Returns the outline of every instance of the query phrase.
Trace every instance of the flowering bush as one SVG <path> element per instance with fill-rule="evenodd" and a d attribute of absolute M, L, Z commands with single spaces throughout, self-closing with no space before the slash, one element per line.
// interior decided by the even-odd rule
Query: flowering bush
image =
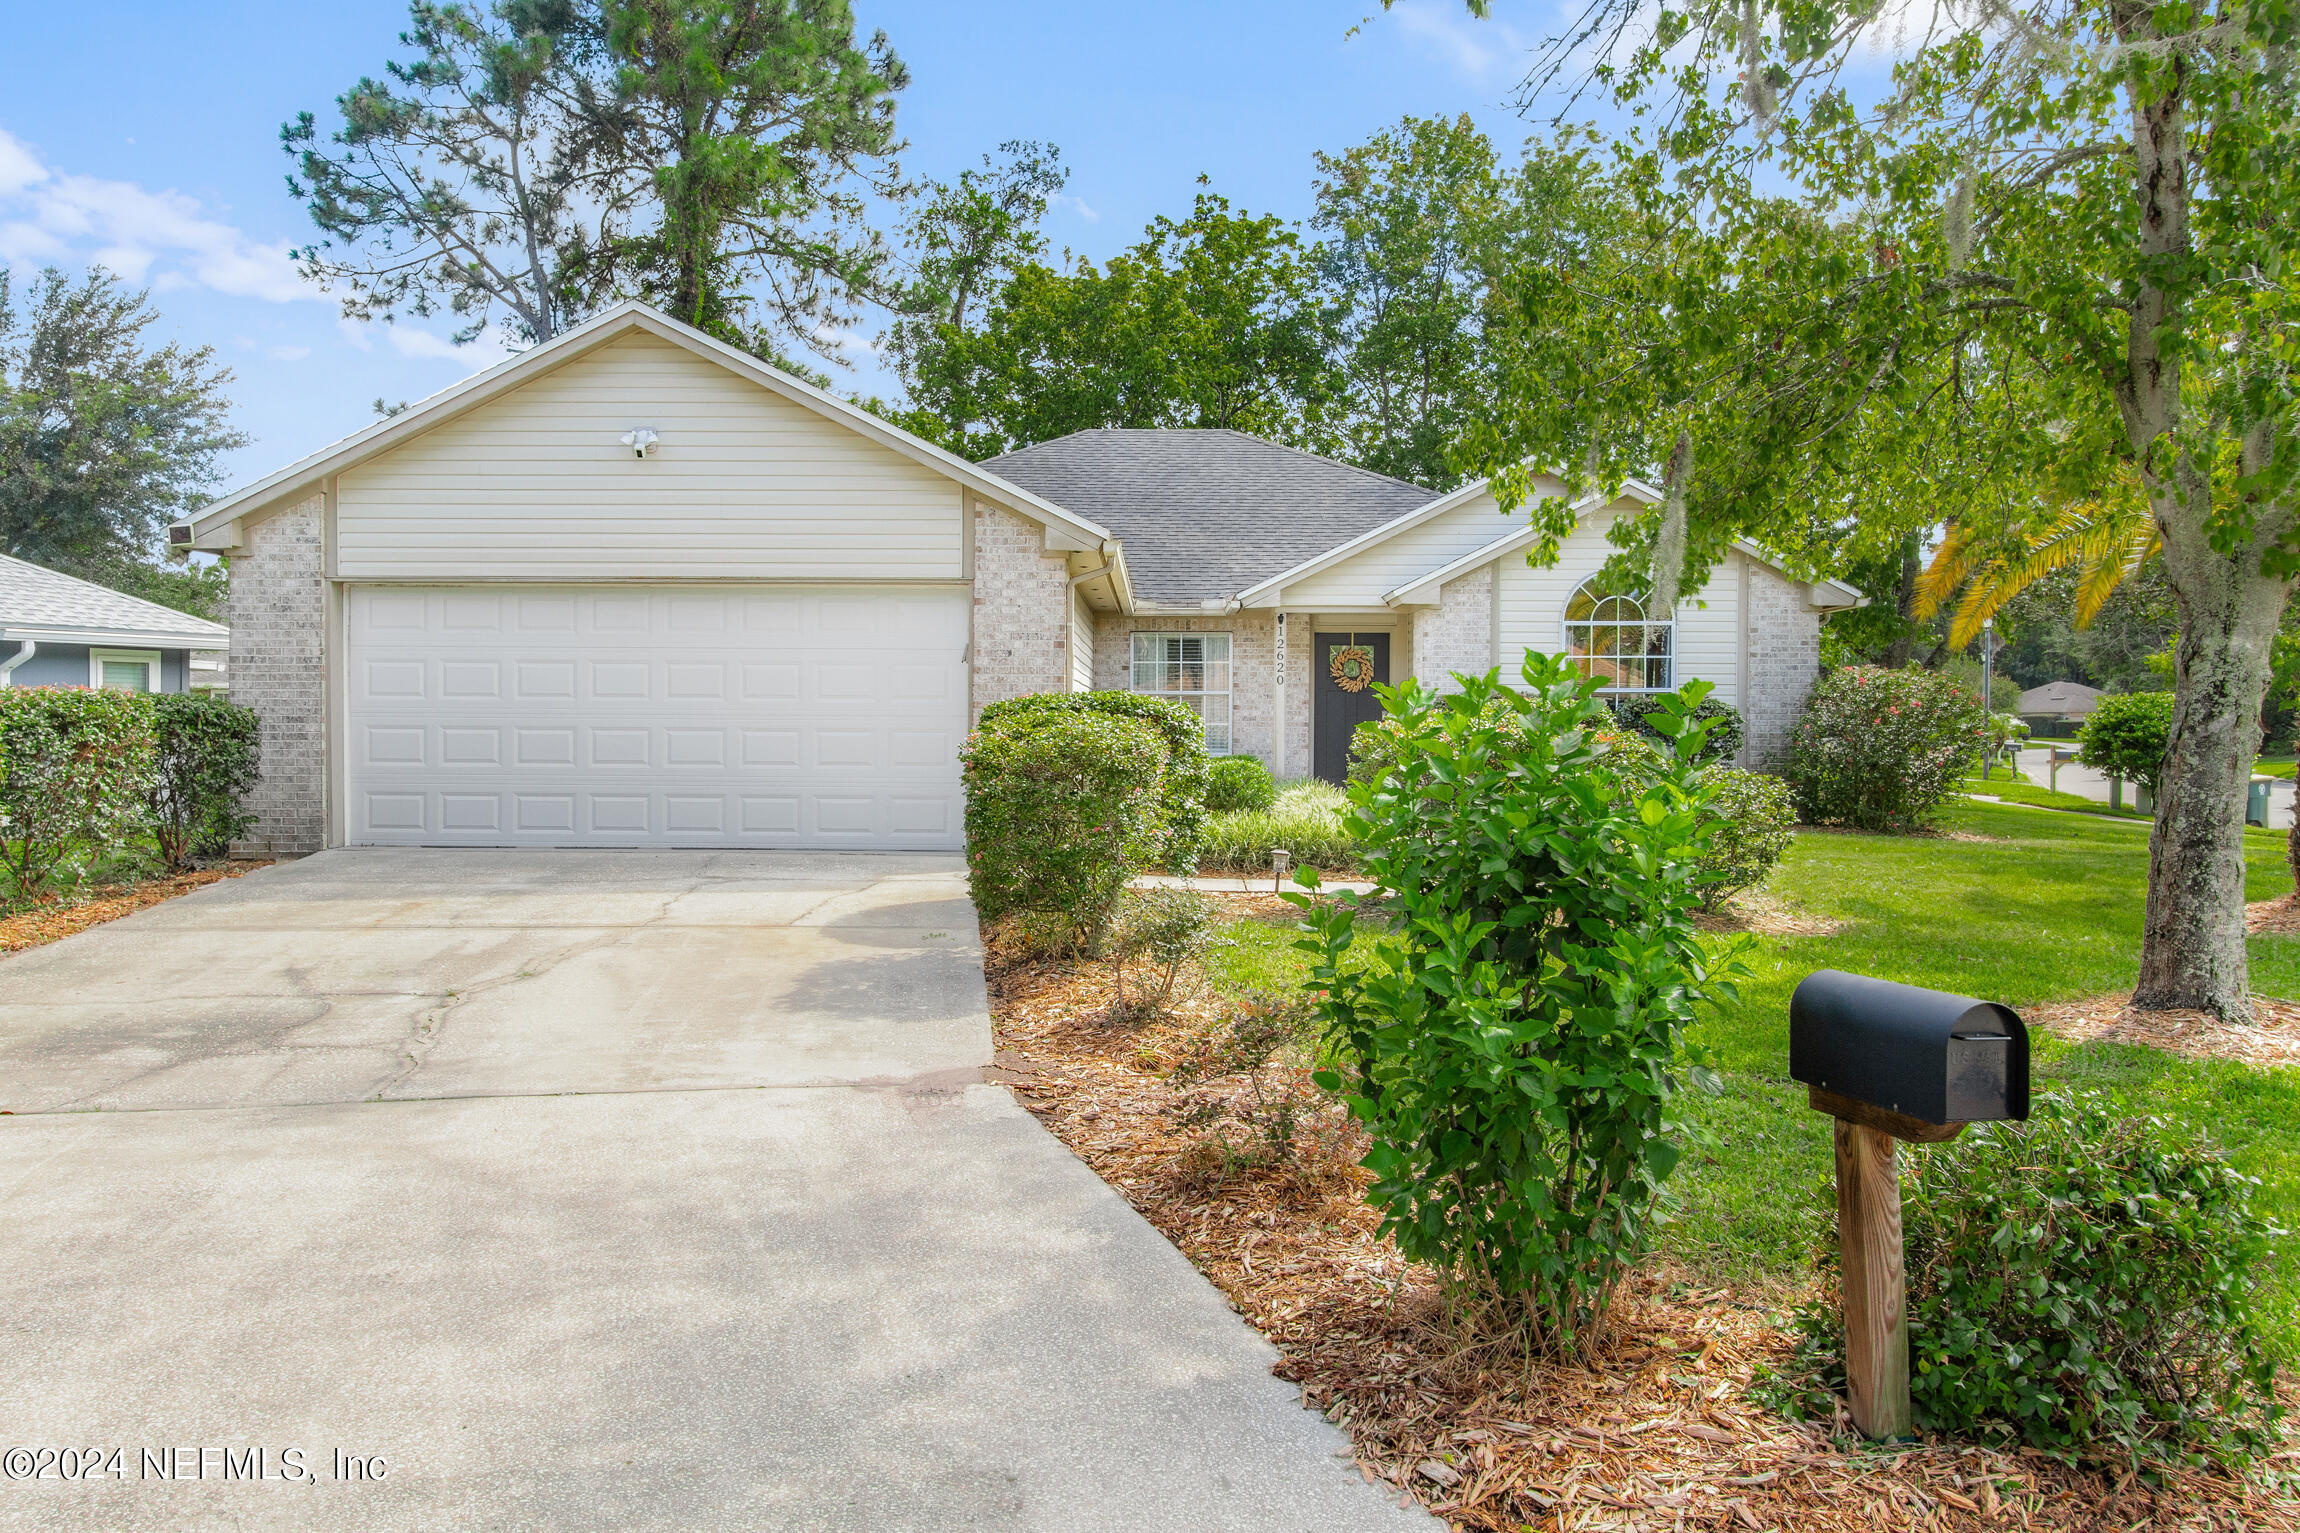
<path fill-rule="evenodd" d="M 1158 735 L 1144 721 L 1085 711 L 1022 712 L 992 720 L 989 711 L 962 753 L 971 895 L 982 919 L 995 922 L 1011 915 L 1037 918 L 1045 945 L 1059 949 L 1091 947 L 1100 940 L 1127 879 L 1155 855 L 1162 843 L 1159 791 L 1167 752 Z"/>
<path fill-rule="evenodd" d="M 1840 823 L 1864 830 L 1902 832 L 1918 829 L 1932 816 L 1983 747 L 1986 728 L 1977 698 L 1949 677 L 1916 668 L 1897 670 L 1851 665 L 1826 674 L 1816 683 L 1790 742 L 1787 778 L 1800 815 L 1811 823 Z"/>

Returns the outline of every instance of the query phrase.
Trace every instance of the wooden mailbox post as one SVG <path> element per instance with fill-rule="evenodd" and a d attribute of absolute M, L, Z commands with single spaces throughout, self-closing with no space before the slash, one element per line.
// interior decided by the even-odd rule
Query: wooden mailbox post
<path fill-rule="evenodd" d="M 1906 1437 L 1912 1429 L 1897 1142 L 1938 1143 L 1953 1139 L 1969 1123 L 2027 1117 L 2029 1042 L 2020 1017 L 2004 1006 L 1825 969 L 1801 982 L 1791 1002 L 1791 1076 L 1808 1085 L 1810 1106 L 1833 1117 L 1843 1322 L 1849 1401 L 1854 1424 L 1870 1438 Z"/>

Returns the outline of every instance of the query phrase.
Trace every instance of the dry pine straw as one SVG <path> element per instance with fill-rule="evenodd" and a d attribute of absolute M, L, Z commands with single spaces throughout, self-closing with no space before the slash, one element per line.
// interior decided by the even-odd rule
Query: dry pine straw
<path fill-rule="evenodd" d="M 105 885 L 65 899 L 44 901 L 0 918 L 0 955 L 55 941 L 201 887 L 269 865 L 268 860 L 235 860 L 225 865 L 118 885 Z"/>
<path fill-rule="evenodd" d="M 1161 1020 L 1131 1029 L 1102 1024 L 1111 996 L 1106 967 L 1014 962 L 991 938 L 997 1065 L 990 1073 L 1187 1255 L 1283 1354 L 1276 1371 L 1351 1435 L 1358 1471 L 1393 1495 L 1414 1497 L 1459 1529 L 1803 1529 L 2300 1530 L 2300 1507 L 2263 1487 L 2214 1476 L 2181 1476 L 2154 1490 L 2134 1479 L 2069 1468 L 2032 1453 L 1935 1438 L 1887 1452 L 1865 1447 L 1843 1427 L 1787 1422 L 1750 1398 L 1753 1369 L 1786 1356 L 1789 1342 L 1773 1319 L 1727 1290 L 1690 1290 L 1656 1268 L 1635 1274 L 1618 1303 L 1618 1320 L 1588 1366 L 1534 1365 L 1485 1352 L 1454 1330 L 1429 1270 L 1403 1261 L 1363 1201 L 1358 1130 L 1328 1109 L 1309 1123 L 1295 1168 L 1237 1167 L 1171 1114 L 1177 1093 L 1164 1077 L 1226 1009 L 1202 984 Z M 2286 1449 L 2276 1468 L 2300 1470 L 2300 1449 Z M 1225 906 L 1236 915 L 1276 915 L 1238 903 Z"/>

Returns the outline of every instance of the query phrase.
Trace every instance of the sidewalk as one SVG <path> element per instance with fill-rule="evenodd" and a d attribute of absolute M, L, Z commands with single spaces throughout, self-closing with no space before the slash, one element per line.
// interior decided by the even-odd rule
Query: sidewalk
<path fill-rule="evenodd" d="M 2050 746 L 2028 746 L 2018 753 L 2019 768 L 2033 785 L 2047 787 L 2105 804 L 2111 801 L 2107 777 L 2098 771 L 2067 760 L 2059 767 L 2056 784 L 2049 766 Z M 2271 785 L 2267 829 L 2290 830 L 2294 822 L 2294 783 L 2280 779 Z M 2137 807 L 2137 785 L 2126 782 L 2123 802 L 2127 808 Z"/>

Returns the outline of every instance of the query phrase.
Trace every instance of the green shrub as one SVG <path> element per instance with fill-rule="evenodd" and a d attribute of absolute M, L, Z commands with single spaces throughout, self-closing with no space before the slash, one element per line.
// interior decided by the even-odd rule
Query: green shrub
<path fill-rule="evenodd" d="M 1850 665 L 1825 674 L 1814 687 L 1790 741 L 1787 778 L 1801 817 L 1815 824 L 1837 823 L 1871 831 L 1908 832 L 1925 825 L 1977 757 L 1985 734 L 1978 699 L 1949 677 L 1913 667 L 1901 670 Z"/>
<path fill-rule="evenodd" d="M 2096 699 L 2094 708 L 2078 729 L 2078 761 L 2087 766 L 2137 783 L 2155 796 L 2169 743 L 2174 696 L 2161 693 L 2107 694 Z"/>
<path fill-rule="evenodd" d="M 1461 1288 L 1511 1304 L 1535 1345 L 1578 1352 L 1596 1335 L 1622 1274 L 1647 1250 L 1662 1184 L 1678 1160 L 1671 1100 L 1688 1062 L 1681 1037 L 1697 1005 L 1724 987 L 1693 923 L 1707 784 L 1694 764 L 1706 732 L 1688 718 L 1708 689 L 1697 682 L 1649 721 L 1671 748 L 1648 769 L 1595 738 L 1608 722 L 1594 682 L 1563 657 L 1528 654 L 1520 689 L 1503 688 L 1492 673 L 1441 696 L 1413 684 L 1384 691 L 1398 748 L 1389 770 L 1349 791 L 1364 868 L 1389 901 L 1389 932 L 1361 933 L 1351 897 L 1308 906 L 1312 979 L 1338 1068 L 1320 1073 L 1370 1132 L 1370 1197 L 1403 1254 L 1435 1265 Z"/>
<path fill-rule="evenodd" d="M 1273 847 L 1290 851 L 1297 865 L 1344 872 L 1356 866 L 1358 850 L 1356 838 L 1344 821 L 1350 804 L 1342 789 L 1320 781 L 1291 784 L 1276 794 L 1270 808 L 1215 815 L 1209 819 L 1201 866 L 1211 871 L 1236 874 L 1269 873 Z"/>
<path fill-rule="evenodd" d="M 1108 945 L 1114 980 L 1114 1020 L 1129 1021 L 1163 1012 L 1170 1000 L 1184 964 L 1202 950 L 1212 923 L 1203 898 L 1190 890 L 1156 887 L 1124 891 Z M 1126 964 L 1146 957 L 1160 974 L 1155 992 L 1138 993 L 1130 1002 L 1125 987 Z"/>
<path fill-rule="evenodd" d="M 1698 879 L 1705 909 L 1715 910 L 1734 894 L 1763 882 L 1792 844 L 1796 808 L 1787 784 L 1772 776 L 1725 767 L 1709 767 L 1704 774 L 1711 792 L 1703 815 L 1714 822 L 1701 847 Z"/>
<path fill-rule="evenodd" d="M 1912 1397 L 1919 1425 L 1941 1431 L 2007 1430 L 2036 1449 L 2126 1467 L 2251 1457 L 2271 1449 L 2278 1436 L 2273 1362 L 2256 1325 L 2254 1305 L 2281 1231 L 2251 1207 L 2254 1183 L 2180 1126 L 2115 1110 L 2097 1096 L 2038 1095 L 2027 1123 L 1977 1124 L 1957 1140 L 1904 1156 L 1903 1186 Z M 1819 1382 L 1842 1384 L 1841 1324 L 1832 1303 L 1800 1311 L 1800 1363 Z"/>
<path fill-rule="evenodd" d="M 1091 715 L 1134 720 L 1148 725 L 1164 744 L 1158 794 L 1159 843 L 1150 860 L 1178 873 L 1189 873 L 1197 864 L 1206 820 L 1209 765 L 1202 718 L 1187 706 L 1171 699 L 1121 691 L 1031 694 L 987 705 L 979 718 L 982 727 L 1034 717 Z"/>
<path fill-rule="evenodd" d="M 1209 815 L 1247 811 L 1265 811 L 1271 808 L 1277 795 L 1277 785 L 1268 768 L 1258 759 L 1250 756 L 1231 756 L 1212 759 L 1206 806 Z"/>
<path fill-rule="evenodd" d="M 156 754 L 155 772 L 146 797 L 147 815 L 160 853 L 170 871 L 182 871 L 196 860 L 226 856 L 231 842 L 245 835 L 255 819 L 241 805 L 259 779 L 258 719 L 253 710 L 211 692 L 151 696 Z"/>
<path fill-rule="evenodd" d="M 1159 790 L 1167 749 L 1149 725 L 1138 720 L 1084 711 L 1010 714 L 992 722 L 987 718 L 961 753 L 966 799 L 967 852 L 972 896 L 981 918 L 995 922 L 1014 915 L 1031 917 L 1046 944 L 1061 949 L 1091 947 L 1100 939 L 1125 882 L 1156 854 L 1161 842 Z"/>
<path fill-rule="evenodd" d="M 0 872 L 7 880 L 6 897 L 17 901 L 77 883 L 96 864 L 121 850 L 141 832 L 146 794 L 154 772 L 153 715 L 149 697 L 129 692 L 35 687 L 0 688 Z"/>
<path fill-rule="evenodd" d="M 1709 724 L 1709 731 L 1698 759 L 1702 765 L 1728 764 L 1738 756 L 1745 741 L 1745 725 L 1737 709 L 1713 698 L 1703 700 L 1693 712 L 1694 719 Z M 1613 704 L 1616 715 L 1623 723 L 1653 741 L 1664 743 L 1661 736 L 1646 727 L 1646 718 L 1662 706 L 1660 695 L 1633 694 L 1620 698 Z"/>

